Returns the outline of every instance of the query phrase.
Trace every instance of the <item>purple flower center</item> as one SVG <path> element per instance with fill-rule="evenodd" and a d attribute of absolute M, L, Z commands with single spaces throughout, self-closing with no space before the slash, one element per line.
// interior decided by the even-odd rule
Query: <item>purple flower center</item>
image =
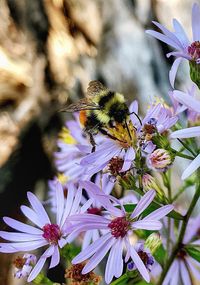
<path fill-rule="evenodd" d="M 89 214 L 99 215 L 100 217 L 102 214 L 102 209 L 100 208 L 94 207 L 89 208 L 87 211 Z"/>
<path fill-rule="evenodd" d="M 112 220 L 112 222 L 108 224 L 108 226 L 111 230 L 111 234 L 116 238 L 123 237 L 121 238 L 125 237 L 128 231 L 130 226 L 130 222 L 125 219 L 127 218 L 123 217 L 119 217 Z"/>
<path fill-rule="evenodd" d="M 121 173 L 120 172 L 124 163 L 124 160 L 122 158 L 118 157 L 113 157 L 110 161 L 108 166 L 109 170 L 109 171 L 111 174 L 112 175 L 116 177 L 117 176 L 123 174 Z"/>
<path fill-rule="evenodd" d="M 46 224 L 43 228 L 43 232 L 44 232 L 42 236 L 51 244 L 57 244 L 59 239 L 60 239 L 61 236 L 61 232 L 59 226 L 55 224 Z"/>
<path fill-rule="evenodd" d="M 188 48 L 188 52 L 192 58 L 194 60 L 198 60 L 200 57 L 200 41 L 196 41 L 192 43 Z"/>

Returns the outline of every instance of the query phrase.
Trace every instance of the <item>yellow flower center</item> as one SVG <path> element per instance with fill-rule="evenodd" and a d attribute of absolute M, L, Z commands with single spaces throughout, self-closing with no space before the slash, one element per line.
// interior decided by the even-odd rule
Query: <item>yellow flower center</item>
<path fill-rule="evenodd" d="M 60 140 L 66 144 L 74 144 L 78 143 L 76 141 L 71 135 L 69 131 L 66 127 L 63 127 L 60 133 L 59 132 L 59 136 L 58 136 Z"/>
<path fill-rule="evenodd" d="M 108 133 L 113 137 L 115 138 L 122 148 L 128 148 L 135 145 L 136 143 L 137 138 L 136 134 L 136 130 L 131 122 L 130 121 L 127 125 L 127 128 L 125 125 L 121 124 L 117 124 L 113 127 L 108 129 Z"/>

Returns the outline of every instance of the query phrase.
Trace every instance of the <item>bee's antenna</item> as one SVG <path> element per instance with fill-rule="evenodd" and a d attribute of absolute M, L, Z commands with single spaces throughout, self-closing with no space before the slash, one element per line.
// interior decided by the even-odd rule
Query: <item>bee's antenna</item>
<path fill-rule="evenodd" d="M 141 126 L 142 126 L 142 122 L 140 118 L 135 112 L 132 112 L 128 114 L 130 115 L 134 114 L 137 118 L 139 121 Z"/>

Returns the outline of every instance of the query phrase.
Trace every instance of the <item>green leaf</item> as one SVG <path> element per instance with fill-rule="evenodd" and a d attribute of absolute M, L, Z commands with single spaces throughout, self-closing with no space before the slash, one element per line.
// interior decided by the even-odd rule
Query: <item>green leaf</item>
<path fill-rule="evenodd" d="M 120 277 L 111 283 L 111 285 L 123 285 L 127 284 L 127 282 L 129 278 L 127 275 L 127 273 L 124 274 Z"/>
<path fill-rule="evenodd" d="M 155 252 L 153 255 L 157 262 L 162 266 L 164 265 L 164 260 L 165 262 L 167 253 L 163 246 L 164 245 L 160 245 L 160 246 Z"/>
<path fill-rule="evenodd" d="M 191 246 L 186 246 L 185 249 L 188 254 L 193 258 L 199 262 L 200 262 L 200 251 L 195 248 Z"/>
<path fill-rule="evenodd" d="M 145 210 L 142 214 L 143 218 L 144 217 L 148 215 L 152 212 L 161 207 L 160 205 L 154 202 L 152 202 L 152 204 L 145 209 Z M 185 218 L 182 215 L 177 212 L 173 210 L 173 211 L 170 212 L 167 216 L 176 220 L 182 220 Z M 136 205 L 132 204 L 127 204 L 125 205 L 124 206 L 126 211 L 130 213 L 135 209 Z"/>
<path fill-rule="evenodd" d="M 61 255 L 64 259 L 70 261 L 71 263 L 71 261 L 81 250 L 81 248 L 72 244 L 68 244 L 60 250 Z"/>

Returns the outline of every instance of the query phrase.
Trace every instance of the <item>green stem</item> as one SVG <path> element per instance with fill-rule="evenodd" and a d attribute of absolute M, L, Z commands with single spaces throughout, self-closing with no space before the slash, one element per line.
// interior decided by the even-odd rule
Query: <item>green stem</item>
<path fill-rule="evenodd" d="M 193 158 L 195 157 L 190 156 L 180 152 L 176 151 L 175 152 L 176 156 L 177 156 L 191 160 L 195 159 Z"/>
<path fill-rule="evenodd" d="M 158 285 L 162 285 L 166 275 L 174 260 L 177 254 L 182 246 L 182 244 L 186 229 L 189 219 L 200 196 L 200 183 L 198 180 L 196 191 L 186 214 L 182 224 L 179 237 L 177 242 L 172 250 L 172 253 L 166 264 L 166 265 L 164 268 L 159 281 L 157 284 Z"/>
<path fill-rule="evenodd" d="M 126 273 L 124 274 L 119 278 L 111 283 L 110 285 L 116 285 L 123 284 L 120 282 L 126 281 L 127 282 L 129 278 Z"/>
<path fill-rule="evenodd" d="M 185 191 L 186 187 L 186 186 L 182 187 L 181 187 L 177 194 L 172 198 L 172 202 L 176 201 L 181 194 Z"/>
<path fill-rule="evenodd" d="M 182 140 L 178 139 L 178 140 L 184 147 L 186 149 L 194 156 L 195 156 L 197 155 L 193 152 L 194 151 L 190 149 L 188 145 L 184 142 Z"/>

